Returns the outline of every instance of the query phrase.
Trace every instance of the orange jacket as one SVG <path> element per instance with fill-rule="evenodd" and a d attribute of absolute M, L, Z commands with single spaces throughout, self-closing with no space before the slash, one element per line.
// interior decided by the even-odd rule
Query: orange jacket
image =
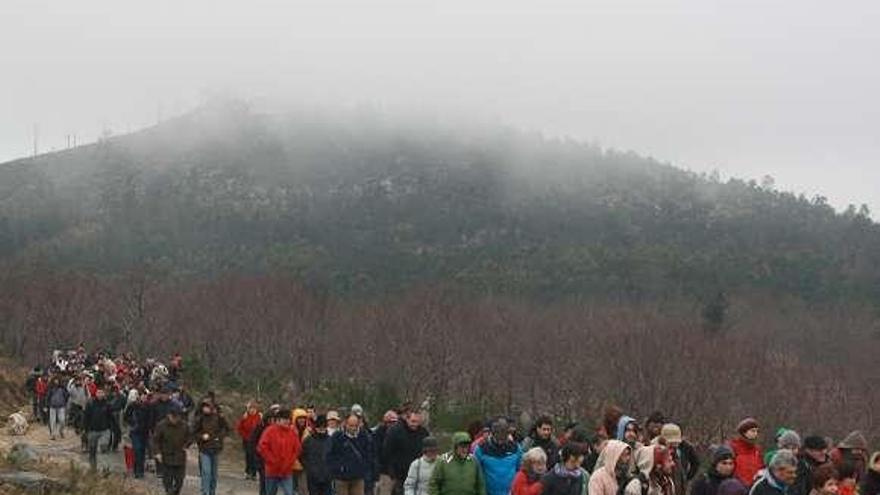
<path fill-rule="evenodd" d="M 240 437 L 245 441 L 249 440 L 254 429 L 260 424 L 262 417 L 260 413 L 251 414 L 246 412 L 239 420 L 236 425 L 236 430 Z"/>
<path fill-rule="evenodd" d="M 272 424 L 264 431 L 258 443 L 257 450 L 264 462 L 266 477 L 286 477 L 292 474 L 294 466 L 298 461 L 301 450 L 301 443 L 294 427 L 277 424 Z"/>

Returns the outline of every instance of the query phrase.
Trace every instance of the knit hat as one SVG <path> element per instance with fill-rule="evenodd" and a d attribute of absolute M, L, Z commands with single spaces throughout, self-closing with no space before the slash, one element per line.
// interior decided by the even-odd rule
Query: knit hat
<path fill-rule="evenodd" d="M 713 450 L 711 456 L 712 467 L 723 461 L 726 460 L 735 458 L 735 454 L 732 449 L 728 446 L 723 444 L 718 446 Z"/>
<path fill-rule="evenodd" d="M 756 419 L 751 417 L 749 417 L 744 419 L 738 424 L 737 428 L 737 432 L 742 435 L 749 430 L 760 427 Z"/>
<path fill-rule="evenodd" d="M 847 435 L 837 446 L 843 449 L 853 449 L 868 450 L 868 443 L 864 434 L 860 431 L 856 430 Z"/>
<path fill-rule="evenodd" d="M 680 428 L 677 424 L 667 423 L 662 427 L 660 436 L 665 439 L 667 443 L 682 443 L 682 433 Z"/>
<path fill-rule="evenodd" d="M 824 437 L 816 435 L 810 435 L 803 439 L 803 447 L 807 449 L 816 450 L 824 450 L 828 448 L 828 444 L 824 438 Z"/>
<path fill-rule="evenodd" d="M 353 414 L 359 417 L 363 417 L 364 415 L 364 410 L 362 406 L 358 404 L 352 404 L 350 412 Z"/>
<path fill-rule="evenodd" d="M 437 439 L 432 436 L 427 436 L 422 441 L 422 452 L 435 452 L 439 451 L 439 443 Z"/>
<path fill-rule="evenodd" d="M 783 434 L 779 436 L 777 440 L 777 444 L 779 448 L 792 450 L 800 448 L 802 444 L 801 439 L 797 432 L 793 430 L 786 430 Z"/>

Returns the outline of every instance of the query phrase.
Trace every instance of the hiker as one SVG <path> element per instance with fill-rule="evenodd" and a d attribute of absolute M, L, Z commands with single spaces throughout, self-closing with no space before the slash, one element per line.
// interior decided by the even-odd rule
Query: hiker
<path fill-rule="evenodd" d="M 330 451 L 327 456 L 327 463 L 334 481 L 335 495 L 365 495 L 365 483 L 372 477 L 374 470 L 374 452 L 370 436 L 361 426 L 361 420 L 357 415 L 352 413 L 344 420 L 343 428 L 332 435 Z"/>
<path fill-rule="evenodd" d="M 38 379 L 42 374 L 41 368 L 38 366 L 33 368 L 26 379 L 24 388 L 31 399 L 32 405 L 32 413 L 35 421 L 39 421 L 40 415 L 39 406 L 39 402 L 36 388 Z"/>
<path fill-rule="evenodd" d="M 510 491 L 514 478 L 520 467 L 522 451 L 518 444 L 511 437 L 509 424 L 505 418 L 497 418 L 492 424 L 490 434 L 484 443 L 476 448 L 474 455 L 481 467 L 485 480 L 486 491 L 488 495 L 508 495 Z"/>
<path fill-rule="evenodd" d="M 665 417 L 660 411 L 654 411 L 649 416 L 645 423 L 644 443 L 653 443 L 653 440 L 660 436 L 661 436 L 663 426 L 668 423 Z"/>
<path fill-rule="evenodd" d="M 766 451 L 763 458 L 764 465 L 767 465 L 778 450 L 785 449 L 794 451 L 797 454 L 801 446 L 801 439 L 796 431 L 784 427 L 777 430 L 774 436 L 775 447 Z"/>
<path fill-rule="evenodd" d="M 618 421 L 615 438 L 620 441 L 622 441 L 628 445 L 634 450 L 642 445 L 639 443 L 640 435 L 640 428 L 638 422 L 632 417 L 624 415 Z"/>
<path fill-rule="evenodd" d="M 292 423 L 291 427 L 296 430 L 299 439 L 301 443 L 311 434 L 308 413 L 305 409 L 297 408 L 291 413 Z M 293 469 L 293 479 L 294 489 L 300 495 L 309 495 L 307 480 L 307 476 L 303 466 L 298 458 L 295 463 Z"/>
<path fill-rule="evenodd" d="M 540 495 L 544 490 L 542 483 L 542 479 L 547 472 L 547 456 L 543 449 L 539 447 L 532 447 L 523 454 L 521 466 L 514 479 L 511 491 L 511 495 Z"/>
<path fill-rule="evenodd" d="M 588 487 L 589 495 L 618 495 L 621 485 L 626 486 L 629 480 L 629 474 L 632 451 L 630 446 L 620 440 L 609 440 L 601 451 L 597 464 L 597 468 L 590 478 Z"/>
<path fill-rule="evenodd" d="M 486 495 L 486 489 L 482 472 L 478 462 L 470 453 L 471 443 L 471 436 L 465 432 L 456 432 L 452 438 L 452 450 L 438 459 L 430 480 L 428 494 L 433 495 Z"/>
<path fill-rule="evenodd" d="M 839 491 L 839 475 L 834 465 L 826 464 L 817 469 L 810 480 L 811 490 L 808 495 L 838 495 Z"/>
<path fill-rule="evenodd" d="M 293 469 L 299 458 L 301 451 L 301 443 L 296 429 L 291 423 L 291 411 L 282 409 L 278 414 L 275 423 L 267 427 L 261 436 L 257 447 L 257 451 L 263 460 L 266 480 L 266 495 L 276 495 L 279 489 L 286 495 L 294 495 Z"/>
<path fill-rule="evenodd" d="M 761 450 L 757 443 L 760 430 L 758 422 L 753 418 L 746 418 L 738 424 L 737 429 L 738 436 L 730 441 L 730 446 L 734 453 L 735 457 L 735 467 L 734 476 L 748 487 L 754 483 L 756 476 L 764 467 Z"/>
<path fill-rule="evenodd" d="M 858 485 L 857 480 L 857 470 L 854 464 L 849 463 L 845 463 L 837 470 L 838 476 L 838 491 L 839 495 L 856 495 L 856 490 Z"/>
<path fill-rule="evenodd" d="M 112 418 L 112 413 L 110 405 L 106 398 L 106 393 L 104 389 L 98 389 L 95 398 L 88 403 L 84 412 L 84 429 L 87 437 L 88 457 L 90 466 L 93 472 L 97 470 L 97 454 L 99 445 L 103 453 L 107 453 L 107 446 L 101 444 L 102 440 L 108 437 L 111 426 Z"/>
<path fill-rule="evenodd" d="M 68 393 L 69 397 L 67 414 L 68 414 L 69 423 L 73 425 L 75 434 L 79 436 L 82 434 L 82 423 L 83 413 L 89 399 L 87 391 L 83 385 L 83 381 L 81 376 L 76 376 L 68 383 Z"/>
<path fill-rule="evenodd" d="M 192 442 L 191 433 L 184 417 L 182 408 L 176 406 L 169 409 L 167 416 L 158 423 L 152 439 L 152 445 L 151 449 L 156 459 L 157 464 L 162 464 L 162 483 L 167 495 L 179 495 L 183 486 L 185 478 L 187 454 L 186 449 Z"/>
<path fill-rule="evenodd" d="M 377 490 L 377 495 L 391 495 L 393 488 L 393 482 L 384 450 L 384 444 L 388 431 L 398 423 L 399 417 L 396 411 L 392 410 L 387 410 L 383 416 L 381 424 L 377 425 L 372 431 L 373 440 L 376 452 L 378 477 L 376 486 Z"/>
<path fill-rule="evenodd" d="M 257 450 L 258 443 L 264 431 L 276 421 L 278 413 L 281 409 L 281 406 L 277 404 L 272 404 L 266 414 L 263 415 L 263 419 L 253 431 L 249 438 L 247 448 L 254 452 L 254 459 L 259 481 L 259 491 L 260 495 L 265 495 L 266 491 L 266 484 L 265 467 L 263 459 Z"/>
<path fill-rule="evenodd" d="M 859 488 L 859 495 L 880 495 L 880 452 L 874 452 L 871 456 L 867 471 L 861 481 Z"/>
<path fill-rule="evenodd" d="M 197 443 L 199 450 L 199 462 L 201 481 L 201 495 L 216 495 L 219 455 L 223 448 L 223 441 L 229 432 L 229 425 L 224 417 L 217 408 L 214 401 L 210 399 L 203 399 L 200 405 L 199 413 L 195 419 L 192 429 L 192 433 Z"/>
<path fill-rule="evenodd" d="M 412 462 L 408 470 L 408 473 L 404 483 L 403 490 L 404 495 L 428 495 L 430 481 L 440 451 L 438 442 L 436 438 L 430 436 L 423 439 L 422 444 L 422 456 Z"/>
<path fill-rule="evenodd" d="M 816 435 L 810 435 L 803 439 L 801 446 L 797 451 L 798 461 L 798 467 L 797 478 L 793 486 L 789 490 L 789 495 L 809 495 L 813 488 L 812 483 L 813 474 L 821 466 L 831 463 L 827 453 L 827 442 L 823 437 Z"/>
<path fill-rule="evenodd" d="M 34 392 L 37 406 L 35 418 L 41 423 L 46 424 L 48 421 L 48 414 L 46 401 L 49 387 L 47 374 L 44 370 L 36 379 Z"/>
<path fill-rule="evenodd" d="M 589 484 L 589 474 L 582 467 L 585 452 L 580 444 L 568 443 L 562 448 L 559 462 L 549 470 L 542 480 L 543 492 L 529 495 L 566 495 L 581 495 L 585 493 Z"/>
<path fill-rule="evenodd" d="M 335 410 L 331 410 L 326 413 L 327 421 L 328 435 L 333 436 L 339 429 L 341 421 L 341 417 L 339 413 Z"/>
<path fill-rule="evenodd" d="M 675 483 L 676 495 L 685 495 L 689 484 L 699 471 L 700 465 L 700 460 L 695 448 L 688 442 L 683 439 L 681 428 L 677 425 L 672 423 L 668 423 L 662 426 L 659 438 L 663 439 L 669 448 L 669 452 L 674 464 L 673 479 Z"/>
<path fill-rule="evenodd" d="M 305 469 L 309 495 L 332 495 L 332 477 L 327 464 L 327 458 L 331 445 L 330 437 L 327 432 L 327 420 L 325 415 L 318 415 L 314 423 L 314 431 L 303 442 L 303 448 L 300 460 Z"/>
<path fill-rule="evenodd" d="M 522 450 L 527 451 L 534 447 L 539 447 L 545 452 L 546 458 L 546 467 L 548 470 L 552 468 L 559 462 L 560 446 L 559 442 L 554 436 L 553 420 L 548 416 L 541 416 L 535 422 L 529 434 L 522 444 Z"/>
<path fill-rule="evenodd" d="M 257 471 L 256 460 L 256 452 L 249 442 L 253 432 L 262 421 L 262 415 L 259 410 L 259 405 L 253 400 L 247 403 L 246 410 L 236 424 L 236 431 L 242 440 L 243 449 L 245 453 L 245 477 L 249 480 L 255 480 Z"/>
<path fill-rule="evenodd" d="M 111 386 L 107 398 L 111 411 L 111 424 L 109 446 L 110 450 L 117 453 L 122 439 L 121 415 L 127 401 L 127 397 L 118 390 L 115 386 Z"/>
<path fill-rule="evenodd" d="M 750 495 L 787 495 L 789 487 L 793 485 L 796 479 L 798 462 L 795 454 L 787 450 L 779 450 L 774 456 L 769 465 L 766 473 L 754 486 L 750 491 Z"/>
<path fill-rule="evenodd" d="M 404 416 L 403 420 L 390 428 L 387 433 L 382 450 L 385 459 L 388 465 L 388 470 L 393 482 L 392 495 L 403 495 L 403 485 L 407 477 L 411 463 L 422 455 L 422 442 L 429 434 L 428 430 L 422 426 L 422 414 L 417 411 L 408 411 Z"/>
<path fill-rule="evenodd" d="M 676 490 L 673 475 L 675 465 L 669 450 L 665 445 L 651 445 L 636 449 L 634 457 L 638 472 L 627 484 L 624 491 L 625 495 L 674 495 Z"/>
<path fill-rule="evenodd" d="M 129 428 L 129 435 L 132 445 L 134 456 L 133 472 L 135 478 L 139 479 L 144 477 L 147 446 L 150 439 L 151 411 L 146 403 L 147 397 L 144 395 L 139 395 L 136 401 L 128 406 L 125 410 L 124 415 L 125 422 Z"/>
<path fill-rule="evenodd" d="M 67 419 L 66 413 L 69 397 L 69 393 L 66 387 L 62 383 L 59 377 L 52 377 L 47 393 L 47 402 L 49 413 L 49 425 L 50 439 L 54 441 L 59 436 L 63 439 Z"/>
<path fill-rule="evenodd" d="M 842 480 L 844 479 L 842 473 L 844 466 L 848 464 L 852 466 L 854 470 L 856 482 L 860 482 L 862 475 L 866 472 L 867 463 L 868 443 L 864 435 L 861 431 L 853 431 L 844 438 L 830 454 L 830 459 L 837 468 Z"/>
<path fill-rule="evenodd" d="M 715 448 L 711 455 L 711 463 L 706 472 L 693 483 L 691 491 L 691 495 L 718 495 L 718 491 L 721 483 L 733 476 L 735 466 L 734 455 L 733 451 L 726 445 L 722 445 Z"/>

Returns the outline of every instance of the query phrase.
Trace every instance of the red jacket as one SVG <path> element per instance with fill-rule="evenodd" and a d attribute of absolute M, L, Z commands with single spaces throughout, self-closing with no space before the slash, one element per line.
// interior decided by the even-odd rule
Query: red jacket
<path fill-rule="evenodd" d="M 301 452 L 301 444 L 295 428 L 291 426 L 284 426 L 277 424 L 273 424 L 266 429 L 261 436 L 257 447 L 257 451 L 264 461 L 265 473 L 267 477 L 283 477 L 292 476 L 293 470 Z"/>
<path fill-rule="evenodd" d="M 38 398 L 44 398 L 48 392 L 48 381 L 44 378 L 40 376 L 35 383 L 35 393 Z"/>
<path fill-rule="evenodd" d="M 743 439 L 738 437 L 730 441 L 730 446 L 735 455 L 735 465 L 734 476 L 747 486 L 752 486 L 756 475 L 760 470 L 764 468 L 763 455 L 760 447 Z"/>
<path fill-rule="evenodd" d="M 543 487 L 539 477 L 533 481 L 529 480 L 526 471 L 520 470 L 516 475 L 513 482 L 511 493 L 513 495 L 542 495 Z"/>
<path fill-rule="evenodd" d="M 243 440 L 247 441 L 256 427 L 260 424 L 262 418 L 260 413 L 251 414 L 245 413 L 239 420 L 236 426 L 236 431 Z"/>

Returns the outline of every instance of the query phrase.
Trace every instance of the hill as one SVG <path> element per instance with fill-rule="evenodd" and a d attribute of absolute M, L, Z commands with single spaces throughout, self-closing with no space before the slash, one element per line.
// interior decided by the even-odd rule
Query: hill
<path fill-rule="evenodd" d="M 637 154 L 603 149 L 580 142 L 503 129 L 465 128 L 390 118 L 371 111 L 342 116 L 312 111 L 271 114 L 255 112 L 238 102 L 207 107 L 149 129 L 71 150 L 0 164 L 0 259 L 10 265 L 33 265 L 111 274 L 143 269 L 164 275 L 205 277 L 226 273 L 283 273 L 335 294 L 384 294 L 437 283 L 483 294 L 509 294 L 544 300 L 586 296 L 644 299 L 677 295 L 702 298 L 715 294 L 757 291 L 817 301 L 876 300 L 880 293 L 880 232 L 865 208 L 837 214 L 821 197 L 810 199 L 753 182 L 694 174 Z"/>

